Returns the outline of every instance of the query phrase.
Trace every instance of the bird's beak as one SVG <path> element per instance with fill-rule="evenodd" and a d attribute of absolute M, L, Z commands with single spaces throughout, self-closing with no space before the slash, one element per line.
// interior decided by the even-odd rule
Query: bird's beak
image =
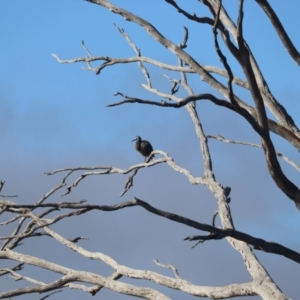
<path fill-rule="evenodd" d="M 137 138 L 136 138 L 132 140 L 132 142 L 137 140 Z"/>

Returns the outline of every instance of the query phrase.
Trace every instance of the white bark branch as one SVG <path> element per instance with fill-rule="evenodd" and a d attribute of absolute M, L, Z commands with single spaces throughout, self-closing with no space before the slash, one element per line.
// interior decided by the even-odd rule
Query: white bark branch
<path fill-rule="evenodd" d="M 249 146 L 262 149 L 263 148 L 261 145 L 248 142 L 238 141 L 225 139 L 223 136 L 217 135 L 219 136 L 214 136 L 208 135 L 207 137 L 221 141 L 225 143 L 236 144 L 242 145 Z M 300 171 L 300 166 L 298 165 L 293 161 L 289 158 L 283 154 L 277 151 L 276 150 L 276 155 L 280 157 L 286 162 L 296 169 L 299 173 Z"/>

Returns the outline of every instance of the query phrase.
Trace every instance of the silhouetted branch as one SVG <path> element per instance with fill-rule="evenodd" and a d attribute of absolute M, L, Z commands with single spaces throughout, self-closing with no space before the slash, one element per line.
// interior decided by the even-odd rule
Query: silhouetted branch
<path fill-rule="evenodd" d="M 220 99 L 219 99 L 211 94 L 208 93 L 189 96 L 183 99 L 178 98 L 177 103 L 172 103 L 164 101 L 159 102 L 155 101 L 145 100 L 137 98 L 130 97 L 123 94 L 119 92 L 118 91 L 115 95 L 119 95 L 125 98 L 127 100 L 125 100 L 107 105 L 107 107 L 111 107 L 116 106 L 127 103 L 137 103 L 150 105 L 154 105 L 162 107 L 166 107 L 179 108 L 184 106 L 190 103 L 191 102 L 202 100 L 208 100 L 220 106 L 222 106 L 232 110 L 234 110 L 231 104 L 227 101 Z M 171 95 L 165 95 L 167 99 L 168 98 L 172 98 Z"/>
<path fill-rule="evenodd" d="M 296 63 L 300 66 L 300 54 L 289 37 L 280 21 L 275 12 L 270 5 L 267 0 L 256 0 L 256 1 L 260 6 L 266 14 L 270 20 L 272 24 L 283 44 L 292 58 L 294 59 Z"/>
<path fill-rule="evenodd" d="M 55 290 L 55 291 L 51 293 L 48 295 L 47 295 L 40 299 L 40 300 L 44 300 L 48 298 L 57 293 L 59 293 L 63 291 L 61 290 Z"/>
<path fill-rule="evenodd" d="M 233 229 L 222 229 L 206 224 L 200 223 L 185 217 L 156 208 L 145 202 L 135 197 L 134 200 L 123 202 L 113 205 L 77 204 L 65 202 L 59 203 L 49 203 L 39 204 L 39 208 L 55 208 L 60 210 L 63 209 L 74 209 L 76 211 L 59 215 L 46 222 L 40 221 L 38 228 L 43 228 L 55 223 L 64 218 L 79 215 L 94 210 L 98 210 L 110 212 L 111 211 L 116 211 L 125 208 L 139 206 L 154 214 L 168 219 L 175 222 L 203 231 L 209 232 L 215 234 L 211 237 L 205 236 L 188 237 L 184 240 L 200 240 L 221 239 L 229 237 L 242 241 L 253 246 L 259 250 L 284 256 L 300 264 L 300 254 L 277 243 L 272 242 L 268 242 L 262 239 L 254 237 Z M 19 205 L 15 204 L 7 207 L 7 211 L 14 212 L 23 210 L 25 215 L 32 217 L 33 213 L 30 211 L 37 206 L 35 205 Z M 39 220 L 36 216 L 34 220 Z M 72 242 L 69 239 L 68 242 Z"/>

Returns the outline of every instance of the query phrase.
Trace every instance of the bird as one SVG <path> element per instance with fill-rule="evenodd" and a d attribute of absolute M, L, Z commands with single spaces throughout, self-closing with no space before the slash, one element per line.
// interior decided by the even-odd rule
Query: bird
<path fill-rule="evenodd" d="M 149 141 L 143 140 L 142 140 L 140 136 L 136 136 L 136 138 L 131 142 L 136 141 L 135 145 L 135 149 L 143 156 L 145 157 L 145 162 L 153 150 L 153 148 Z M 154 154 L 150 156 L 152 157 L 148 159 L 148 163 L 154 156 Z"/>

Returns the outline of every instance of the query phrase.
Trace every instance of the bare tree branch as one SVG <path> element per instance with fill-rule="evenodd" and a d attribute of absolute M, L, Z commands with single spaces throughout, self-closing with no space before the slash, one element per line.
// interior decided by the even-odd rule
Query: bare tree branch
<path fill-rule="evenodd" d="M 139 206 L 154 214 L 168 219 L 175 222 L 203 231 L 213 233 L 216 235 L 208 239 L 221 239 L 229 237 L 242 241 L 254 246 L 257 249 L 267 252 L 282 255 L 296 262 L 300 263 L 300 254 L 277 243 L 264 241 L 263 239 L 257 238 L 233 229 L 219 229 L 213 225 L 203 224 L 182 216 L 155 208 L 146 202 L 135 197 L 134 200 L 122 202 L 114 205 L 98 205 L 92 204 L 70 203 L 66 202 L 58 203 L 48 203 L 39 205 L 40 208 L 56 208 L 56 210 L 69 209 L 74 209 L 74 212 L 59 215 L 50 220 L 44 221 L 40 221 L 38 228 L 43 228 L 55 223 L 62 218 L 80 215 L 93 210 L 99 210 L 109 212 L 118 210 L 130 207 Z M 36 205 L 19 205 L 15 204 L 7 207 L 7 211 L 13 212 L 22 211 L 27 216 L 34 216 L 31 211 Z M 70 243 L 75 244 L 78 239 L 87 239 L 85 238 L 77 238 L 73 240 L 66 240 Z M 36 234 L 32 233 L 26 237 L 34 236 Z M 33 217 L 38 221 L 39 217 Z M 43 235 L 50 235 L 47 232 Z M 185 238 L 187 239 L 191 240 L 193 239 Z"/>
<path fill-rule="evenodd" d="M 290 55 L 299 66 L 300 66 L 300 54 L 289 37 L 275 12 L 270 5 L 267 0 L 256 0 L 256 1 L 266 14 L 269 18 L 273 26 L 282 42 L 284 46 L 287 50 Z"/>
<path fill-rule="evenodd" d="M 299 140 L 300 136 L 300 132 L 293 120 L 282 105 L 276 100 L 274 96 L 271 92 L 266 81 L 263 76 L 257 63 L 252 53 L 248 44 L 244 41 L 245 44 L 248 49 L 250 57 L 250 62 L 254 72 L 257 83 L 265 104 L 278 121 L 280 125 L 284 126 L 288 130 L 290 134 L 294 134 Z M 222 30 L 222 37 L 226 45 L 233 55 L 237 58 L 236 53 L 234 49 L 234 45 L 230 42 L 229 37 L 228 31 L 229 31 L 237 42 L 237 27 L 230 18 L 227 13 L 224 7 L 222 5 L 220 16 L 221 21 L 228 30 Z M 199 0 L 209 8 L 214 16 L 217 11 L 219 6 L 217 1 L 211 0 Z"/>
<path fill-rule="evenodd" d="M 106 0 L 86 0 L 91 3 L 96 4 L 142 27 L 157 42 L 172 53 L 178 61 L 177 65 L 168 64 L 141 55 L 141 51 L 125 31 L 115 25 L 118 31 L 135 53 L 134 57 L 116 58 L 108 56 L 94 56 L 82 40 L 82 46 L 86 57 L 64 60 L 53 54 L 54 58 L 60 63 L 85 63 L 85 69 L 100 74 L 105 68 L 121 64 L 136 63 L 146 80 L 141 86 L 144 90 L 161 99 L 156 101 L 143 99 L 118 92 L 114 96 L 121 96 L 123 100 L 106 105 L 111 107 L 129 103 L 134 103 L 171 108 L 185 108 L 193 124 L 199 145 L 199 149 L 203 162 L 202 176 L 196 177 L 187 169 L 176 164 L 170 155 L 157 149 L 142 163 L 122 169 L 112 166 L 104 166 L 61 168 L 45 174 L 50 175 L 63 173 L 59 183 L 32 204 L 19 203 L 0 199 L 0 215 L 7 218 L 0 223 L 1 226 L 16 226 L 10 231 L 0 236 L 3 243 L 0 250 L 0 259 L 18 261 L 18 265 L 0 269 L 0 276 L 6 275 L 8 279 L 27 281 L 28 286 L 0 293 L 0 299 L 13 297 L 32 293 L 49 293 L 41 299 L 45 299 L 66 288 L 80 290 L 95 295 L 103 288 L 107 288 L 118 293 L 146 299 L 169 299 L 167 295 L 157 290 L 155 285 L 181 291 L 190 295 L 215 299 L 257 295 L 266 300 L 273 299 L 284 300 L 288 299 L 273 280 L 255 254 L 254 249 L 283 256 L 296 263 L 300 263 L 300 253 L 279 244 L 261 239 L 235 229 L 230 206 L 230 187 L 217 181 L 209 146 L 208 139 L 213 138 L 226 143 L 241 144 L 263 149 L 269 172 L 275 183 L 296 205 L 300 209 L 300 189 L 283 172 L 278 161 L 277 155 L 300 171 L 300 166 L 276 150 L 271 138 L 270 131 L 281 136 L 300 151 L 300 131 L 284 107 L 279 103 L 271 92 L 244 36 L 244 0 L 239 0 L 238 17 L 236 24 L 230 18 L 221 0 L 198 0 L 211 11 L 212 17 L 200 17 L 185 10 L 173 0 L 164 0 L 180 14 L 197 25 L 206 24 L 212 28 L 215 52 L 223 65 L 223 69 L 210 65 L 203 65 L 186 50 L 190 45 L 188 28 L 184 26 L 184 33 L 181 43 L 172 41 L 160 33 L 154 24 Z M 101 252 L 93 252 L 81 247 L 80 241 L 90 238 L 71 233 L 69 237 L 65 237 L 59 232 L 61 221 L 95 211 L 109 212 L 140 206 L 149 213 L 189 227 L 193 230 L 206 232 L 185 237 L 186 241 L 197 241 L 193 248 L 206 241 L 226 239 L 231 246 L 239 253 L 250 276 L 252 281 L 224 286 L 202 286 L 191 283 L 180 276 L 175 264 L 153 261 L 157 266 L 172 270 L 171 277 L 161 275 L 150 270 L 138 270 L 121 264 L 111 256 Z M 133 182 L 140 169 L 156 166 L 164 162 L 175 171 L 182 174 L 194 185 L 205 185 L 217 201 L 217 211 L 208 213 L 210 217 L 213 213 L 212 225 L 195 221 L 180 215 L 159 209 L 136 197 L 132 200 L 109 205 L 88 204 L 86 200 L 74 200 L 67 202 L 47 201 L 64 188 L 62 196 L 70 194 L 79 183 L 89 176 L 119 174 L 127 177 L 121 197 L 133 187 Z M 260 137 L 262 145 L 244 142 L 228 140 L 219 135 L 215 136 L 207 135 L 201 120 L 202 110 L 195 107 L 203 100 L 207 100 L 218 106 L 228 109 L 243 117 Z M 92 272 L 75 270 L 38 257 L 16 252 L 15 248 L 23 244 L 28 245 L 33 237 L 43 237 L 50 243 L 58 243 L 69 251 L 75 252 L 83 258 L 100 262 L 111 268 L 110 276 L 104 276 Z M 276 14 L 267 0 L 255 0 L 268 15 L 282 42 L 293 59 L 300 65 L 300 55 L 287 34 Z M 23 267 L 27 264 L 45 271 L 58 273 L 60 277 L 50 283 L 24 274 Z M 167 85 L 166 92 L 155 86 L 154 78 L 147 68 L 148 64 L 169 71 L 162 75 Z M 221 95 L 219 97 L 204 91 L 198 94 L 193 93 L 195 89 L 188 81 L 193 76 L 203 81 Z M 253 101 L 251 105 L 237 96 L 239 91 L 234 84 L 248 90 Z M 134 282 L 141 279 L 154 283 L 152 288 L 140 287 Z M 229 51 L 226 55 L 219 43 L 218 33 Z M 240 72 L 235 67 L 236 62 L 245 75 L 237 78 L 233 73 Z M 128 284 L 118 279 L 129 279 L 134 284 Z M 217 216 L 220 220 L 220 228 L 215 226 Z M 5 181 L 0 181 L 0 193 L 3 187 Z M 158 154 L 159 158 L 151 160 L 153 154 Z M 225 85 L 218 75 L 227 79 Z M 268 118 L 267 109 L 273 115 Z"/>
<path fill-rule="evenodd" d="M 174 274 L 177 279 L 183 279 L 180 276 L 178 271 L 175 266 L 171 265 L 172 264 L 167 264 L 167 265 L 159 263 L 160 262 L 156 259 L 154 259 L 153 262 L 157 265 L 163 268 L 171 269 L 172 270 Z"/>
<path fill-rule="evenodd" d="M 238 108 L 243 116 L 248 120 L 255 130 L 262 138 L 262 144 L 270 174 L 277 185 L 291 200 L 293 200 L 299 210 L 300 210 L 300 190 L 294 183 L 287 178 L 283 172 L 277 159 L 275 149 L 270 137 L 269 132 L 267 116 L 265 109 L 263 98 L 261 95 L 251 63 L 250 58 L 251 56 L 248 47 L 244 41 L 243 36 L 243 0 L 240 0 L 239 11 L 239 15 L 237 25 L 237 40 L 239 48 L 239 55 L 235 54 L 235 56 L 240 63 L 241 66 L 249 84 L 251 94 L 256 106 L 257 123 L 253 119 L 248 117 L 248 112 Z M 229 78 L 232 78 L 232 73 L 224 55 L 221 52 L 216 39 L 216 25 L 214 28 L 216 49 L 226 70 L 229 72 Z M 229 93 L 231 101 L 237 108 L 237 104 L 233 96 L 233 93 L 230 84 L 229 89 L 230 93 Z M 217 12 L 216 23 L 217 25 L 221 8 L 221 1 Z"/>
<path fill-rule="evenodd" d="M 219 136 L 213 136 L 209 135 L 206 137 L 214 139 L 227 143 L 233 144 L 237 144 L 249 146 L 262 149 L 262 146 L 257 144 L 247 142 L 231 140 L 226 139 L 222 136 L 218 135 Z M 300 166 L 286 156 L 281 153 L 277 151 L 276 150 L 276 155 L 280 157 L 289 164 L 293 167 L 299 172 L 300 172 Z"/>
<path fill-rule="evenodd" d="M 124 30 L 119 28 L 118 26 L 114 24 L 117 28 L 119 32 L 127 41 L 130 46 L 134 51 L 138 57 L 141 57 L 141 55 L 140 51 L 132 41 L 129 36 Z M 149 73 L 143 65 L 141 61 L 138 61 L 138 64 L 145 78 L 146 78 L 147 83 L 151 88 L 151 82 Z"/>

